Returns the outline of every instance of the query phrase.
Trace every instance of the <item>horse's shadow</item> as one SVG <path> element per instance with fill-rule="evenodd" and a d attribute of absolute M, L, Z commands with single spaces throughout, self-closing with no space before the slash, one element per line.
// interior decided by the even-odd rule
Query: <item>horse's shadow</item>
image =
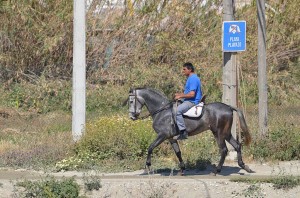
<path fill-rule="evenodd" d="M 207 176 L 214 176 L 216 175 L 225 176 L 236 175 L 234 176 L 242 175 L 246 175 L 247 173 L 243 169 L 239 167 L 227 166 L 223 166 L 221 172 L 215 174 L 215 165 L 210 165 L 207 165 L 205 169 L 187 169 L 185 170 L 183 175 L 186 176 L 202 176 L 200 175 Z M 179 169 L 161 168 L 159 169 L 155 169 L 148 171 L 143 171 L 145 172 L 139 175 L 151 175 L 170 176 L 174 176 L 181 175 L 181 171 Z"/>

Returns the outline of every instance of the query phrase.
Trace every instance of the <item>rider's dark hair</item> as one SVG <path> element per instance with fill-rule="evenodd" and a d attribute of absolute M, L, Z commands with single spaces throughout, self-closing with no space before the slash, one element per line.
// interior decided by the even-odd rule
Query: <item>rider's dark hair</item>
<path fill-rule="evenodd" d="M 192 71 L 193 73 L 194 71 L 194 67 L 192 63 L 188 62 L 187 62 L 185 63 L 184 63 L 183 67 L 186 67 L 187 69 Z"/>

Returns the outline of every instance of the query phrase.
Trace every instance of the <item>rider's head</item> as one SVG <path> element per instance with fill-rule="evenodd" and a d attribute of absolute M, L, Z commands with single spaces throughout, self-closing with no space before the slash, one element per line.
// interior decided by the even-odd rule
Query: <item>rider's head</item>
<path fill-rule="evenodd" d="M 194 72 L 194 67 L 192 63 L 188 62 L 185 62 L 187 63 L 183 63 L 185 64 L 182 66 L 186 68 L 192 72 Z"/>

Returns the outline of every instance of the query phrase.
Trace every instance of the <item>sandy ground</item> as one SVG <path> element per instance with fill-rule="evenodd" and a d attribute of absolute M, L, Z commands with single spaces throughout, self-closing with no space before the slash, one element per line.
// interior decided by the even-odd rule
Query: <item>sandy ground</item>
<path fill-rule="evenodd" d="M 95 175 L 100 177 L 102 189 L 86 192 L 82 190 L 81 194 L 87 197 L 112 198 L 126 197 L 130 198 L 134 197 L 141 198 L 158 198 L 162 197 L 197 198 L 201 197 L 208 198 L 239 197 L 264 197 L 277 198 L 288 197 L 295 198 L 300 197 L 300 187 L 293 188 L 289 190 L 274 189 L 273 185 L 268 183 L 260 183 L 252 184 L 232 182 L 228 180 L 234 177 L 262 177 L 290 175 L 300 176 L 300 161 L 291 161 L 269 164 L 249 164 L 249 167 L 256 173 L 248 173 L 241 169 L 235 164 L 227 162 L 219 175 L 215 176 L 211 174 L 212 167 L 208 167 L 206 171 L 191 170 L 187 170 L 184 176 L 176 176 L 177 172 L 167 172 L 146 174 L 141 170 L 133 172 L 117 173 L 101 173 L 93 171 L 85 172 L 78 172 L 74 171 L 53 173 L 49 173 L 26 170 L 15 170 L 4 168 L 0 169 L 0 198 L 14 197 L 14 184 L 18 181 L 22 181 L 25 179 L 31 180 L 40 179 L 48 174 L 58 178 L 65 177 L 75 177 L 76 181 L 83 187 L 84 184 L 83 177 L 87 175 Z"/>

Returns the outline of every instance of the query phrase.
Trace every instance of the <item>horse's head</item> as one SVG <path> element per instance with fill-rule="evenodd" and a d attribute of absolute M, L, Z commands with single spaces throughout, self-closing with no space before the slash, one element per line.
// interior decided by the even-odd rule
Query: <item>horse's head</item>
<path fill-rule="evenodd" d="M 135 89 L 131 89 L 129 92 L 129 117 L 133 120 L 137 120 L 139 115 L 140 115 L 143 105 L 144 107 L 145 102 L 143 98 L 139 95 L 139 90 Z"/>

